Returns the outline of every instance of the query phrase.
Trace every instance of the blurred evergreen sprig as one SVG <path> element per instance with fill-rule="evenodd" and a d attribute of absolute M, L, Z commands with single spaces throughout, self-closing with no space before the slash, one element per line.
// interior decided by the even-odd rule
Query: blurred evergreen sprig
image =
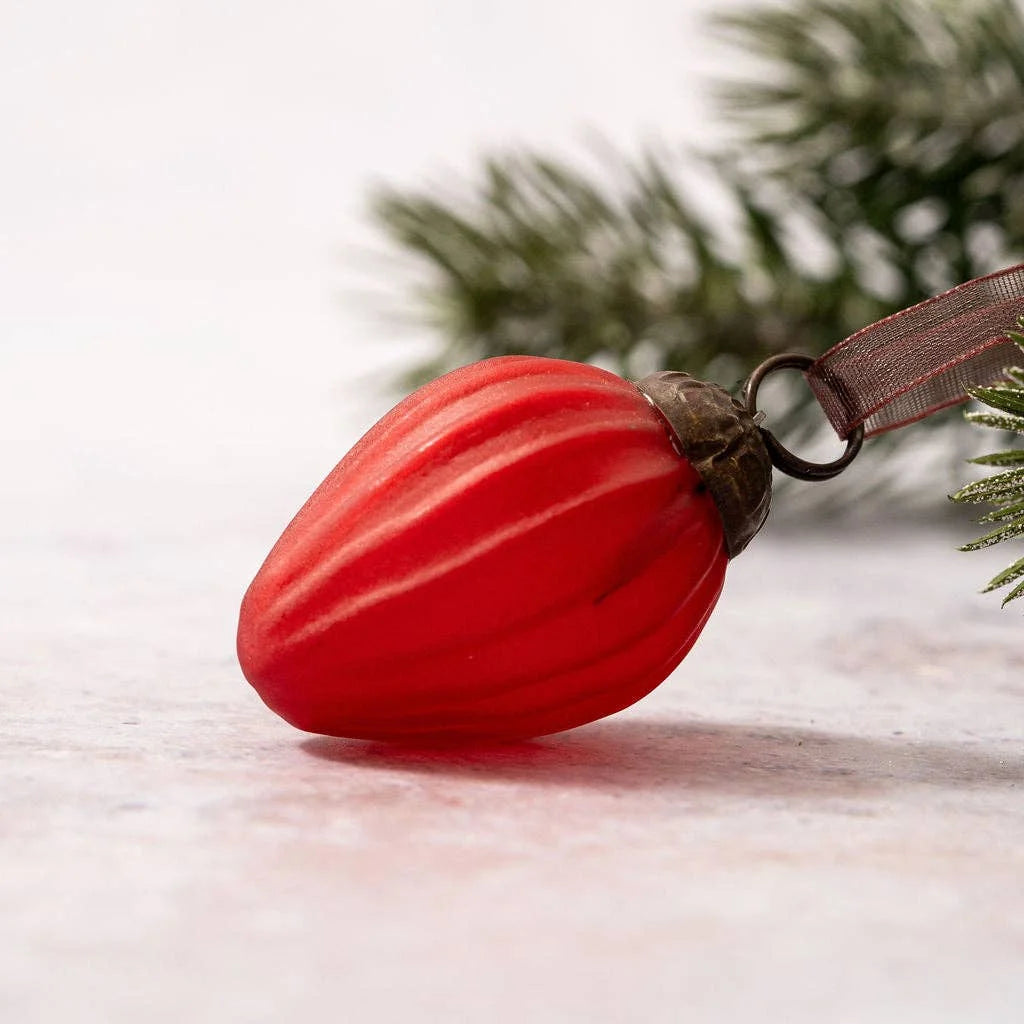
<path fill-rule="evenodd" d="M 688 161 L 714 173 L 734 212 L 727 224 L 710 216 L 682 182 L 682 167 L 660 153 L 622 159 L 618 183 L 542 153 L 504 153 L 485 158 L 476 182 L 455 195 L 384 188 L 373 199 L 373 216 L 384 233 L 427 272 L 414 300 L 419 315 L 440 333 L 438 357 L 416 368 L 404 382 L 410 385 L 471 360 L 508 353 L 529 353 L 598 362 L 631 376 L 670 366 L 730 386 L 765 356 L 784 349 L 816 353 L 877 318 L 966 279 L 1017 261 L 1024 250 L 1024 15 L 1013 0 L 795 0 L 787 5 L 760 5 L 713 20 L 745 72 L 718 83 L 715 93 L 724 139 L 711 150 Z"/>

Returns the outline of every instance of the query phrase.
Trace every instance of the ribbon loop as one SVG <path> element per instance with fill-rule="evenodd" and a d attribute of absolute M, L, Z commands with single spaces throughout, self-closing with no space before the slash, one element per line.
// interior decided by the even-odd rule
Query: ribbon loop
<path fill-rule="evenodd" d="M 1021 359 L 1020 351 L 1007 333 L 1024 313 L 1024 263 L 963 284 L 866 327 L 834 346 L 807 369 L 806 377 L 824 411 L 839 436 L 846 439 L 862 424 L 868 438 L 908 424 L 965 399 L 967 387 L 991 384 L 1006 377 L 1006 370 Z"/>

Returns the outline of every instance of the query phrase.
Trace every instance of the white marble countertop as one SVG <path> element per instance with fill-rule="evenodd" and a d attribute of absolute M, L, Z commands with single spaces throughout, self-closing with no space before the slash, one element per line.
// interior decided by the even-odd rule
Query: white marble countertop
<path fill-rule="evenodd" d="M 144 487 L 147 520 L 125 487 L 116 511 L 99 499 L 29 516 L 25 501 L 5 518 L 2 672 L 4 708 L 0 805 L 0 1020 L 15 1022 L 253 1022 L 331 1018 L 360 1021 L 1019 1021 L 1024 1013 L 1024 633 L 1019 614 L 975 593 L 986 572 L 1003 562 L 956 553 L 958 530 L 830 527 L 770 530 L 731 566 L 723 600 L 696 649 L 667 683 L 635 708 L 606 722 L 519 746 L 435 752 L 304 736 L 273 717 L 241 678 L 232 653 L 238 597 L 279 527 L 288 496 L 235 495 L 209 504 L 217 485 L 207 480 L 203 512 L 188 517 L 195 489 Z"/>

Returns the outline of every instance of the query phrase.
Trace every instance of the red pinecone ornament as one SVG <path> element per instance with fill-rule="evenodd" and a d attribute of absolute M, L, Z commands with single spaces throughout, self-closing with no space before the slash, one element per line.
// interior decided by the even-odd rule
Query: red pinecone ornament
<path fill-rule="evenodd" d="M 664 680 L 695 642 L 721 591 L 727 559 L 745 546 L 767 515 L 771 469 L 759 432 L 743 409 L 720 389 L 677 373 L 656 374 L 637 385 L 592 366 L 538 357 L 504 357 L 480 362 L 444 376 L 407 397 L 368 432 L 311 496 L 269 554 L 242 601 L 237 651 L 244 674 L 270 708 L 300 729 L 343 737 L 424 742 L 526 738 L 579 726 L 629 706 Z"/>

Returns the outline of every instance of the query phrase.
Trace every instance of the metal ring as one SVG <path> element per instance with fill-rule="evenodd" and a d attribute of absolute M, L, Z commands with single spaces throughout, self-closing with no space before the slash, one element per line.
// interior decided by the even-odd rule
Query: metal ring
<path fill-rule="evenodd" d="M 782 445 L 769 430 L 760 428 L 773 465 L 781 471 L 794 478 L 811 481 L 823 481 L 838 475 L 850 464 L 859 452 L 864 439 L 864 427 L 860 423 L 849 435 L 845 452 L 837 459 L 828 463 L 812 463 L 797 457 Z M 786 353 L 771 357 L 759 365 L 753 372 L 744 387 L 743 395 L 747 412 L 753 417 L 757 416 L 756 399 L 758 390 L 765 377 L 777 370 L 791 368 L 807 371 L 816 361 L 812 356 L 792 353 Z"/>

